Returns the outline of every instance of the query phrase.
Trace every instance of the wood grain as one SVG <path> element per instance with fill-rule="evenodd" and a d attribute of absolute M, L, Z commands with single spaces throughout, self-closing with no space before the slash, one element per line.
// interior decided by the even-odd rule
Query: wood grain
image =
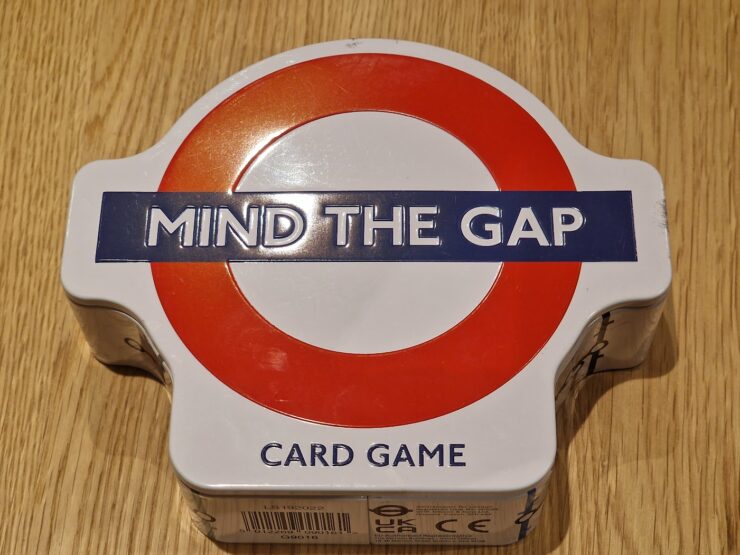
<path fill-rule="evenodd" d="M 0 8 L 0 286 L 2 296 L 0 342 L 0 552 L 253 553 L 340 553 L 348 548 L 215 545 L 191 528 L 166 456 L 169 400 L 159 384 L 139 374 L 115 372 L 93 361 L 64 298 L 58 276 L 70 183 L 76 170 L 90 160 L 130 156 L 156 142 L 191 103 L 228 75 L 266 56 L 304 44 L 346 37 L 392 37 L 432 43 L 470 55 L 505 72 L 543 100 L 583 144 L 608 156 L 645 159 L 660 169 L 666 184 L 675 278 L 670 301 L 649 359 L 638 369 L 594 377 L 559 416 L 560 451 L 540 527 L 526 540 L 502 553 L 706 553 L 737 552 L 740 517 L 740 367 L 738 220 L 740 193 L 738 124 L 740 61 L 737 2 L 613 1 L 577 2 L 349 1 L 295 1 L 235 2 L 4 2 Z M 484 548 L 379 548 L 392 553 L 484 553 Z"/>

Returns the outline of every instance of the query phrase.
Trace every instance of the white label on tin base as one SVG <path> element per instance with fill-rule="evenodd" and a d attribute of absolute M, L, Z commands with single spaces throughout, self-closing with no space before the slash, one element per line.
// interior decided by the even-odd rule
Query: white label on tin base
<path fill-rule="evenodd" d="M 437 544 L 502 545 L 512 543 L 525 537 L 537 524 L 546 486 L 546 478 L 525 492 L 506 495 L 437 496 L 433 495 L 397 496 L 315 497 L 223 497 L 204 496 L 184 487 L 183 492 L 189 505 L 193 522 L 200 530 L 213 539 L 225 542 L 345 544 Z"/>

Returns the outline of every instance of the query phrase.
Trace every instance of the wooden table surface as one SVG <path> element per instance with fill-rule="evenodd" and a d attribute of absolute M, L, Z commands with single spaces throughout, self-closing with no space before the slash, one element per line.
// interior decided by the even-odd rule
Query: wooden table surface
<path fill-rule="evenodd" d="M 503 71 L 543 100 L 582 144 L 611 157 L 644 159 L 658 168 L 665 180 L 675 277 L 670 298 L 648 361 L 636 369 L 594 377 L 559 416 L 559 453 L 540 526 L 528 539 L 511 548 L 490 551 L 517 553 L 716 553 L 740 550 L 740 401 L 738 209 L 740 205 L 738 3 L 715 1 L 477 2 L 352 1 L 340 2 L 4 2 L 0 8 L 0 283 L 2 326 L 0 334 L 0 553 L 91 552 L 370 553 L 373 548 L 215 545 L 192 528 L 166 455 L 170 404 L 162 386 L 138 373 L 114 372 L 93 360 L 62 292 L 58 276 L 70 184 L 77 169 L 91 160 L 131 156 L 155 143 L 191 103 L 230 74 L 276 52 L 310 43 L 346 37 L 393 37 L 431 43 L 467 54 Z M 392 553 L 484 553 L 486 548 L 377 548 Z"/>

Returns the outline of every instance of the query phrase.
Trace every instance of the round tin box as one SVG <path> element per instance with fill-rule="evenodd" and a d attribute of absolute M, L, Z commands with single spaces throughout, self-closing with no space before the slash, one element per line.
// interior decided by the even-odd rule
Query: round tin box
<path fill-rule="evenodd" d="M 172 388 L 170 456 L 199 528 L 216 540 L 257 542 L 505 544 L 524 537 L 536 522 L 556 450 L 555 407 L 580 379 L 598 370 L 635 366 L 645 357 L 671 278 L 661 176 L 645 162 L 607 159 L 578 144 L 543 104 L 513 80 L 472 59 L 432 46 L 388 40 L 351 40 L 309 46 L 272 57 L 231 76 L 194 104 L 157 145 L 133 158 L 95 162 L 84 167 L 74 179 L 61 279 L 95 355 L 104 363 L 145 367 Z"/>

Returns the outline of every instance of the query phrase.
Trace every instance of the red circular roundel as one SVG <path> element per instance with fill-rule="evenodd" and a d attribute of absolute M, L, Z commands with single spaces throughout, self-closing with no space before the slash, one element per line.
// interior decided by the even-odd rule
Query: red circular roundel
<path fill-rule="evenodd" d="M 554 333 L 571 301 L 579 275 L 580 263 L 506 262 L 483 302 L 462 322 L 436 338 L 410 348 L 379 354 L 346 354 L 319 348 L 295 339 L 268 323 L 251 305 L 236 284 L 227 262 L 151 264 L 157 294 L 173 328 L 187 347 L 209 372 L 241 395 L 265 407 L 290 416 L 326 424 L 353 427 L 381 427 L 408 424 L 438 417 L 469 405 L 496 390 L 523 369 Z M 540 125 L 519 105 L 491 85 L 460 70 L 433 61 L 398 55 L 360 53 L 319 58 L 287 67 L 245 86 L 211 111 L 188 135 L 171 161 L 158 190 L 230 192 L 259 153 L 284 134 L 316 119 L 347 112 L 378 111 L 402 114 L 431 123 L 457 138 L 479 157 L 502 190 L 575 190 L 573 180 L 559 151 Z"/>

